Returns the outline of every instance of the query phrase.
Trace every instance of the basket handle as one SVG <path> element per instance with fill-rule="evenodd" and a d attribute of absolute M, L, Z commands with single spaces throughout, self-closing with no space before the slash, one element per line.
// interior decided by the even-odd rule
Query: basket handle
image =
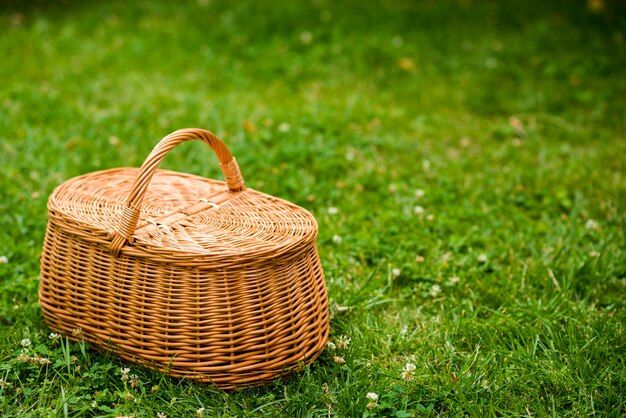
<path fill-rule="evenodd" d="M 149 185 L 160 163 L 168 152 L 178 144 L 191 140 L 199 140 L 208 144 L 219 158 L 221 168 L 230 192 L 236 192 L 245 190 L 244 181 L 237 163 L 235 159 L 221 140 L 211 132 L 201 129 L 192 128 L 178 130 L 164 137 L 154 148 L 143 163 L 130 191 L 122 216 L 118 224 L 109 247 L 111 254 L 117 257 L 134 232 L 139 219 L 141 203 Z"/>

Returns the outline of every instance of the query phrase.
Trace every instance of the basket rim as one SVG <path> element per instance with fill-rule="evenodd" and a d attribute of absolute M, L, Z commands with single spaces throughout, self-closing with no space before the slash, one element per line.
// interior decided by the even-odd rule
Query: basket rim
<path fill-rule="evenodd" d="M 267 194 L 251 188 L 247 188 L 242 191 L 234 192 L 233 199 L 248 194 L 267 199 L 293 209 L 306 216 L 312 225 L 310 233 L 301 237 L 288 245 L 271 247 L 265 250 L 235 252 L 226 254 L 221 254 L 183 250 L 172 247 L 159 247 L 141 242 L 141 236 L 133 236 L 131 240 L 123 249 L 120 256 L 125 256 L 148 259 L 191 267 L 205 265 L 209 261 L 213 263 L 210 267 L 215 269 L 215 263 L 225 266 L 244 263 L 261 258 L 274 257 L 290 258 L 315 246 L 318 234 L 318 227 L 316 219 L 307 209 L 281 198 Z M 106 251 L 115 234 L 113 222 L 110 228 L 103 228 L 93 225 L 75 217 L 72 212 L 65 207 L 58 197 L 63 191 L 71 191 L 73 185 L 79 184 L 84 180 L 95 176 L 125 172 L 130 173 L 136 173 L 139 169 L 135 167 L 115 167 L 82 174 L 71 178 L 58 185 L 49 196 L 47 204 L 49 223 L 80 240 L 94 244 Z M 227 188 L 227 183 L 221 180 L 213 179 L 193 174 L 164 169 L 156 169 L 157 175 L 181 177 Z"/>

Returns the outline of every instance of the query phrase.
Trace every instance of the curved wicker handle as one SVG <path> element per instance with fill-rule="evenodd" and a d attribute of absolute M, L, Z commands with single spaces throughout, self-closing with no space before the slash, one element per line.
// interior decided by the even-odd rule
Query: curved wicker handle
<path fill-rule="evenodd" d="M 178 144 L 191 140 L 199 140 L 208 144 L 218 156 L 222 171 L 230 191 L 235 192 L 245 190 L 244 181 L 237 163 L 235 159 L 221 140 L 209 131 L 201 129 L 180 129 L 166 136 L 157 144 L 141 166 L 140 171 L 131 189 L 121 218 L 109 247 L 110 253 L 116 257 L 120 254 L 122 248 L 130 239 L 135 230 L 139 219 L 141 203 L 156 169 L 167 153 Z"/>

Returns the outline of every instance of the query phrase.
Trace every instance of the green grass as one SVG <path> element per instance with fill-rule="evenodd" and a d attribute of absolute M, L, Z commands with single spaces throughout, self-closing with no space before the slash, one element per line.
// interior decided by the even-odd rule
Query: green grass
<path fill-rule="evenodd" d="M 626 10 L 621 2 L 432 1 L 334 2 L 322 0 L 310 2 L 146 2 L 69 2 L 25 8 L 15 1 L 0 7 L 0 254 L 8 262 L 0 264 L 0 415 L 8 417 L 71 416 L 192 416 L 202 407 L 206 416 L 540 416 L 623 416 L 626 412 L 626 236 L 625 98 L 626 94 Z M 82 344 L 51 340 L 37 301 L 39 258 L 46 225 L 46 198 L 58 183 L 82 173 L 119 166 L 138 166 L 159 138 L 181 127 L 204 127 L 220 134 L 237 157 L 249 186 L 311 209 L 320 224 L 319 246 L 331 303 L 331 339 L 350 338 L 348 348 L 328 350 L 302 374 L 266 387 L 226 393 L 121 362 Z M 164 167 L 220 178 L 217 160 L 201 144 L 188 144 L 169 154 Z M 21 340 L 29 338 L 28 355 L 50 359 L 49 365 L 23 361 Z M 121 379 L 120 367 L 130 367 L 139 380 L 137 388 Z M 368 410 L 367 392 L 379 394 L 377 406 Z M 409 381 L 401 375 L 408 362 L 416 366 Z"/>

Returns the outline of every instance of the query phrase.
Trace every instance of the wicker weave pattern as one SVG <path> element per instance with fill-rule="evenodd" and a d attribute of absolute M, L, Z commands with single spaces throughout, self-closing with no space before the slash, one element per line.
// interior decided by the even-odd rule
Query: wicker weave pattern
<path fill-rule="evenodd" d="M 84 338 L 129 360 L 151 364 L 173 375 L 213 382 L 225 389 L 266 382 L 315 359 L 323 349 L 328 337 L 328 305 L 323 273 L 315 245 L 317 226 L 313 217 L 305 210 L 283 200 L 246 188 L 235 160 L 220 140 L 207 130 L 180 130 L 164 138 L 154 149 L 140 169 L 124 168 L 92 173 L 71 179 L 59 186 L 48 200 L 49 220 L 41 262 L 40 302 L 45 318 L 53 330 L 71 335 L 79 328 Z M 159 163 L 173 146 L 190 139 L 198 139 L 210 145 L 219 158 L 226 182 L 157 169 Z"/>

